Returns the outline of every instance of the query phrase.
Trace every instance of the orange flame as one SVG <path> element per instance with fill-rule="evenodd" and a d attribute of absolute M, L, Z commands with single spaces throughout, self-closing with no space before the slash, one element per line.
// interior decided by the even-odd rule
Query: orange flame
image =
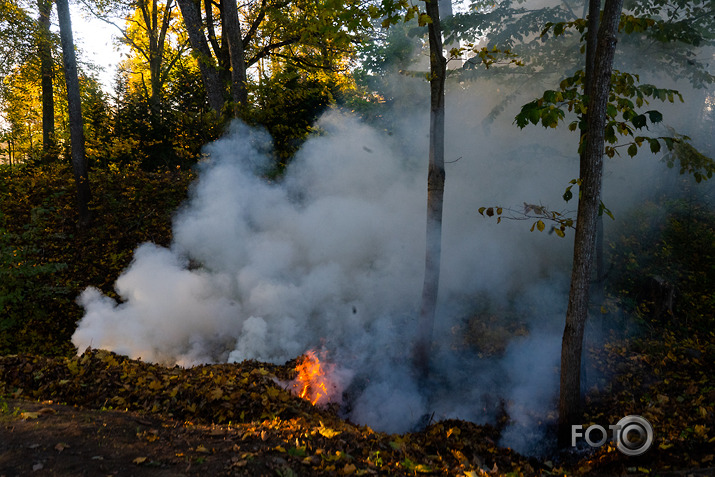
<path fill-rule="evenodd" d="M 328 389 L 329 384 L 324 367 L 321 363 L 316 352 L 312 350 L 308 350 L 304 355 L 298 364 L 296 368 L 298 375 L 293 385 L 295 392 L 298 396 L 311 402 L 313 405 L 324 404 L 330 401 Z"/>

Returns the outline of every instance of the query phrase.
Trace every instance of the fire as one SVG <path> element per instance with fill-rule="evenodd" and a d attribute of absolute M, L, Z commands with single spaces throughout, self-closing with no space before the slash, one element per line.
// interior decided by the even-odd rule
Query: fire
<path fill-rule="evenodd" d="M 293 384 L 294 392 L 300 397 L 309 401 L 314 405 L 323 404 L 330 402 L 330 394 L 329 389 L 332 387 L 329 381 L 328 372 L 326 375 L 326 367 L 321 363 L 317 353 L 312 350 L 308 350 L 300 360 L 296 368 L 298 375 Z"/>

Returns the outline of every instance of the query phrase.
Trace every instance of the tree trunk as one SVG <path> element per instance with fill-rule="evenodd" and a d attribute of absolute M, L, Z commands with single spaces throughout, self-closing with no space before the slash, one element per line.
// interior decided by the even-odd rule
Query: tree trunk
<path fill-rule="evenodd" d="M 50 35 L 50 24 L 52 4 L 52 0 L 38 0 L 39 20 L 39 39 L 38 46 L 40 60 L 41 74 L 42 106 L 43 148 L 43 162 L 48 162 L 56 159 L 54 115 L 53 76 L 53 68 L 52 53 Z"/>
<path fill-rule="evenodd" d="M 426 249 L 425 272 L 420 313 L 417 332 L 417 339 L 414 351 L 414 361 L 415 369 L 422 378 L 427 377 L 429 370 L 429 361 L 439 284 L 441 253 L 442 212 L 445 180 L 444 159 L 444 127 L 445 111 L 444 96 L 446 72 L 446 60 L 443 53 L 442 36 L 438 0 L 425 0 L 427 14 L 431 20 L 428 26 L 430 53 L 430 130 L 426 235 Z"/>
<path fill-rule="evenodd" d="M 77 199 L 80 228 L 87 228 L 89 224 L 89 203 L 91 199 L 91 194 L 88 176 L 88 167 L 85 152 L 85 142 L 78 74 L 76 61 L 68 0 L 56 0 L 63 54 L 69 116 L 71 155 L 71 161 L 77 188 Z"/>
<path fill-rule="evenodd" d="M 202 30 L 202 24 L 200 7 L 198 3 L 191 0 L 178 0 L 179 5 L 189 37 L 189 42 L 196 57 L 204 85 L 207 93 L 209 105 L 216 113 L 220 114 L 224 106 L 223 89 L 221 86 L 220 77 L 210 50 L 205 36 Z"/>
<path fill-rule="evenodd" d="M 590 0 L 588 3 L 588 21 L 587 34 L 586 57 L 585 79 L 584 90 L 586 95 L 591 95 L 592 79 L 595 59 L 595 54 L 597 46 L 597 34 L 599 23 L 601 0 Z M 593 293 L 596 300 L 602 301 L 604 294 L 605 264 L 604 259 L 604 231 L 603 216 L 601 213 L 597 219 L 596 248 L 596 262 L 595 286 Z M 587 120 L 587 115 L 583 118 Z"/>
<path fill-rule="evenodd" d="M 236 107 L 242 105 L 246 104 L 248 99 L 246 85 L 246 69 L 244 47 L 241 33 L 236 0 L 222 0 L 223 25 L 228 42 L 230 56 L 231 72 L 231 92 L 234 105 L 234 116 L 236 116 Z"/>
<path fill-rule="evenodd" d="M 587 129 L 584 139 L 585 143 L 580 165 L 580 176 L 581 180 L 574 248 L 574 255 L 568 306 L 562 344 L 558 436 L 560 446 L 565 447 L 571 444 L 571 426 L 579 421 L 581 408 L 580 387 L 580 372 L 584 330 L 588 312 L 589 290 L 595 245 L 596 226 L 600 203 L 604 147 L 604 130 L 606 122 L 606 113 L 616 41 L 616 36 L 623 0 L 606 0 L 602 23 L 598 31 L 598 40 L 594 61 L 591 92 L 588 109 Z"/>

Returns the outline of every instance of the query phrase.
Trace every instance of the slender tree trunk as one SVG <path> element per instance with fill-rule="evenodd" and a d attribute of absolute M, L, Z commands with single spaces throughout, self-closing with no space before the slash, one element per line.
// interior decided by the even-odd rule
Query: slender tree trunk
<path fill-rule="evenodd" d="M 200 7 L 198 3 L 191 0 L 178 0 L 179 5 L 189 37 L 189 42 L 196 57 L 203 82 L 207 92 L 209 107 L 220 115 L 224 105 L 223 91 L 218 70 L 201 27 L 202 23 Z"/>
<path fill-rule="evenodd" d="M 156 115 L 160 115 L 161 103 L 161 70 L 163 58 L 163 44 L 158 43 L 160 34 L 158 22 L 158 4 L 157 0 L 152 0 L 150 4 L 142 1 L 141 6 L 144 17 L 144 21 L 147 26 L 147 36 L 149 41 L 148 56 L 150 79 L 150 95 L 148 99 L 151 108 Z M 151 11 L 147 10 L 151 7 Z"/>
<path fill-rule="evenodd" d="M 39 52 L 41 72 L 42 108 L 43 146 L 43 161 L 50 161 L 56 158 L 54 116 L 53 75 L 53 66 L 50 33 L 50 21 L 52 5 L 52 0 L 38 0 L 39 19 L 38 23 L 40 27 L 39 36 Z"/>
<path fill-rule="evenodd" d="M 593 74 L 595 58 L 595 54 L 597 46 L 597 34 L 599 23 L 601 0 L 590 0 L 588 3 L 588 21 L 586 55 L 585 83 L 584 88 L 585 93 L 590 96 L 592 83 L 591 79 Z M 596 248 L 596 274 L 594 296 L 596 300 L 602 300 L 604 295 L 605 264 L 604 259 L 604 232 L 603 215 L 599 214 L 597 221 Z"/>
<path fill-rule="evenodd" d="M 445 178 L 444 161 L 444 128 L 445 110 L 444 97 L 446 73 L 446 60 L 443 53 L 442 34 L 440 21 L 438 0 L 425 0 L 427 14 L 431 20 L 428 26 L 430 53 L 430 130 L 426 235 L 426 249 L 425 272 L 421 306 L 414 352 L 414 364 L 417 371 L 422 377 L 427 377 L 429 370 L 429 361 L 439 284 L 441 251 L 442 214 Z"/>
<path fill-rule="evenodd" d="M 79 226 L 86 229 L 89 225 L 89 203 L 91 199 L 91 194 L 88 173 L 88 167 L 85 152 L 85 142 L 78 74 L 73 38 L 68 0 L 56 0 L 62 47 L 67 90 L 71 147 L 71 161 L 77 188 L 77 198 L 79 217 Z"/>
<path fill-rule="evenodd" d="M 598 31 L 598 39 L 594 62 L 584 149 L 580 166 L 580 176 L 581 180 L 574 248 L 574 256 L 568 307 L 562 344 L 558 435 L 560 447 L 570 446 L 571 426 L 578 422 L 581 410 L 580 377 L 584 329 L 588 313 L 589 290 L 595 245 L 596 226 L 600 203 L 604 147 L 604 132 L 613 61 L 616 44 L 616 36 L 623 0 L 606 0 L 602 23 Z"/>
<path fill-rule="evenodd" d="M 588 98 L 592 94 L 593 74 L 595 63 L 595 56 L 597 48 L 599 23 L 601 6 L 601 0 L 589 0 L 586 5 L 587 13 L 586 53 L 585 58 L 584 89 L 584 93 Z M 603 224 L 601 214 L 597 219 L 596 250 L 596 268 L 597 272 L 601 269 L 599 260 L 602 256 L 601 252 L 602 242 L 602 228 Z M 581 149 L 579 156 L 581 165 L 585 160 L 585 149 Z M 586 371 L 582 365 L 581 371 L 584 375 L 579 378 L 583 382 L 586 378 Z M 582 117 L 584 123 L 588 123 L 588 113 L 584 113 Z M 593 290 L 595 295 L 598 297 L 598 290 Z"/>
<path fill-rule="evenodd" d="M 234 115 L 235 117 L 237 112 L 235 107 L 246 104 L 248 99 L 246 85 L 246 71 L 244 47 L 241 33 L 236 0 L 222 0 L 223 25 L 228 42 L 230 56 L 231 72 L 231 92 L 234 105 Z"/>

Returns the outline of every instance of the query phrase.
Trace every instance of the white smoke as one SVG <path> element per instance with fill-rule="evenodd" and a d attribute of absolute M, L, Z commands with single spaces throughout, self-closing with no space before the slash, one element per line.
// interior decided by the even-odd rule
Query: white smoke
<path fill-rule="evenodd" d="M 408 362 L 423 278 L 427 159 L 427 118 L 421 113 L 396 119 L 393 136 L 368 127 L 351 114 L 331 110 L 318 123 L 321 134 L 308 139 L 279 182 L 260 177 L 268 162 L 270 139 L 265 133 L 236 122 L 225 137 L 208 146 L 189 200 L 174 218 L 174 241 L 168 249 L 147 243 L 137 249 L 132 263 L 116 282 L 119 303 L 94 289 L 87 289 L 78 300 L 86 311 L 72 339 L 77 349 L 103 348 L 147 360 L 188 365 L 211 362 L 234 362 L 251 359 L 282 363 L 312 348 L 325 349 L 334 363 L 356 379 L 344 390 L 352 397 L 347 417 L 356 422 L 391 432 L 409 431 L 425 415 L 493 421 L 495 400 L 504 399 L 511 418 L 524 426 L 534 424 L 533 415 L 552 408 L 557 389 L 558 352 L 567 291 L 571 241 L 529 230 L 530 223 L 481 218 L 477 208 L 492 205 L 518 206 L 524 202 L 540 203 L 558 210 L 566 207 L 561 198 L 565 185 L 578 174 L 575 136 L 562 131 L 520 130 L 510 124 L 514 111 L 504 113 L 504 121 L 487 132 L 476 126 L 491 106 L 468 91 L 451 95 L 448 104 L 447 171 L 441 287 L 435 338 L 434 375 L 445 390 L 427 396 L 413 377 Z M 502 358 L 480 358 L 462 346 L 454 332 L 475 309 L 477 296 L 518 309 L 534 332 L 509 344 Z M 619 200 L 632 200 L 650 184 L 631 180 Z M 534 442 L 522 444 L 506 430 L 507 444 L 526 449 Z"/>

